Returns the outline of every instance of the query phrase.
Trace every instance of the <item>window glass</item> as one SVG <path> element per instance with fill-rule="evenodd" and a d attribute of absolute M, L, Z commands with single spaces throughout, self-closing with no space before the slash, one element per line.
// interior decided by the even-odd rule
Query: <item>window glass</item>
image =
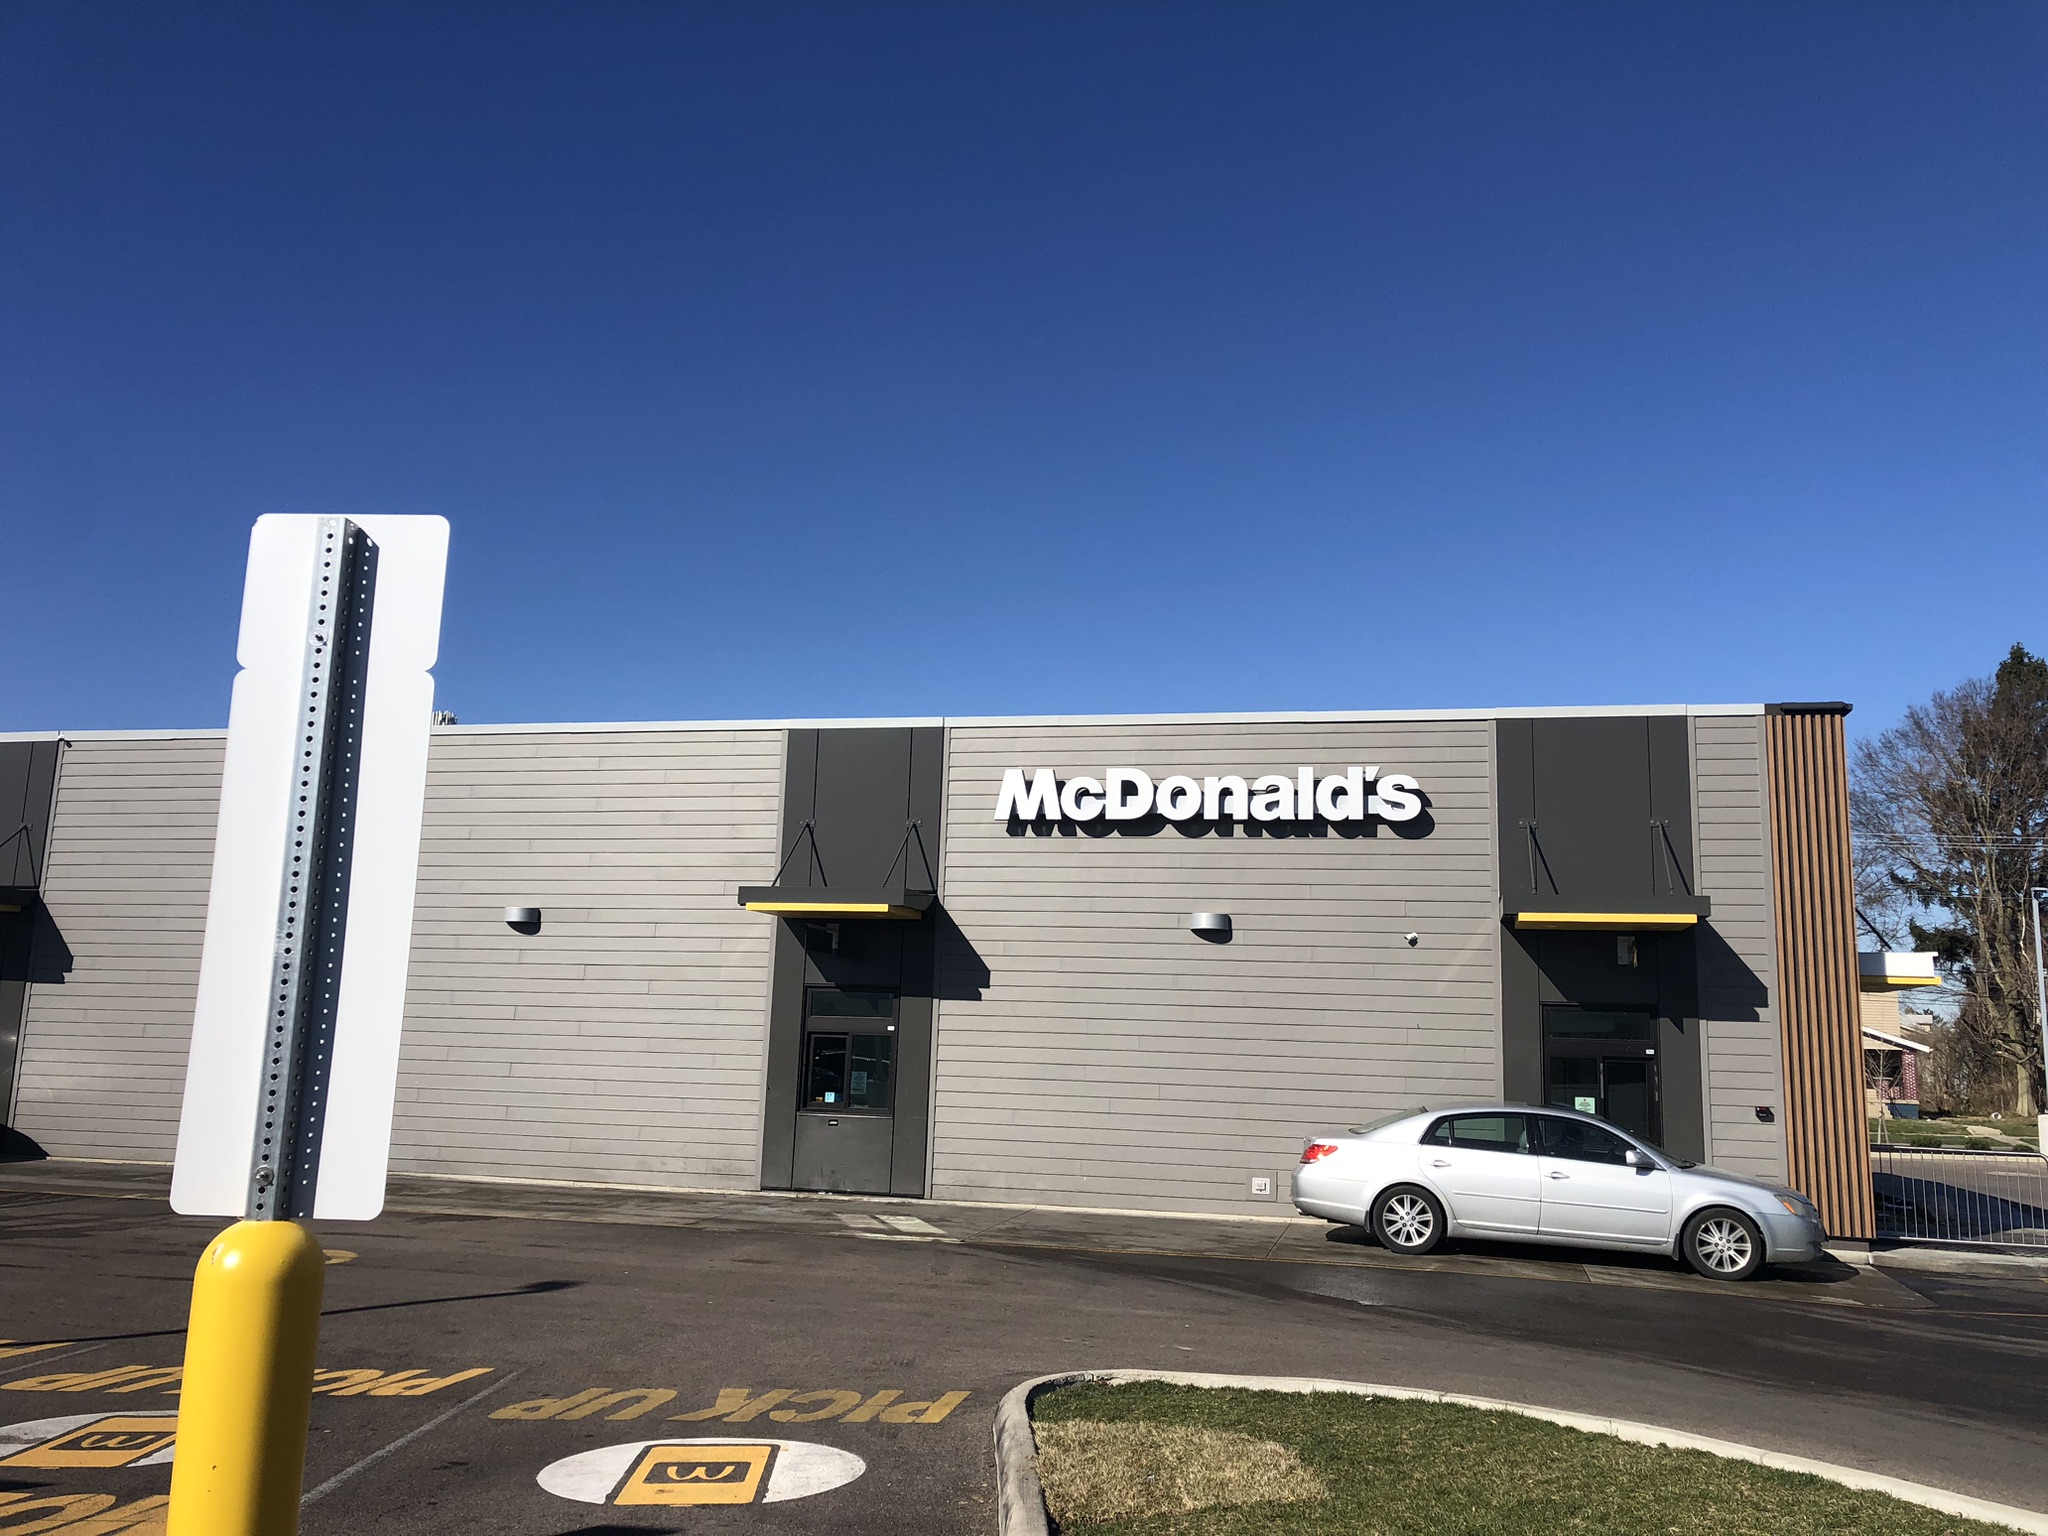
<path fill-rule="evenodd" d="M 849 1056 L 848 1101 L 852 1108 L 882 1110 L 890 1108 L 890 1097 L 894 1036 L 884 1034 L 852 1036 Z"/>
<path fill-rule="evenodd" d="M 804 1077 L 806 1107 L 844 1107 L 847 1103 L 848 1050 L 849 1036 L 842 1034 L 812 1034 L 807 1041 L 807 1058 Z"/>
<path fill-rule="evenodd" d="M 847 991 L 822 987 L 809 989 L 807 996 L 808 1013 L 813 1017 L 876 1019 L 893 1019 L 895 1015 L 896 994 L 883 991 Z"/>
<path fill-rule="evenodd" d="M 1553 1039 L 1633 1040 L 1652 1041 L 1655 1035 L 1654 1018 L 1646 1012 L 1598 1011 L 1551 1007 L 1544 1010 L 1544 1028 Z"/>
<path fill-rule="evenodd" d="M 887 1111 L 892 1105 L 894 1035 L 817 1032 L 806 1037 L 803 1104 L 804 1108 Z"/>
<path fill-rule="evenodd" d="M 1570 1160 L 1620 1165 L 1625 1163 L 1627 1152 L 1634 1149 L 1625 1139 L 1596 1125 L 1580 1121 L 1543 1117 L 1541 1124 L 1543 1150 L 1547 1155 Z"/>
<path fill-rule="evenodd" d="M 1493 1114 L 1448 1117 L 1433 1127 L 1427 1140 L 1433 1144 L 1454 1146 L 1467 1149 L 1508 1153 L 1525 1153 L 1530 1150 L 1525 1116 Z"/>
<path fill-rule="evenodd" d="M 1600 1060 L 1598 1056 L 1571 1057 L 1554 1055 L 1549 1062 L 1547 1104 L 1551 1107 L 1575 1110 L 1590 1114 L 1599 1114 Z"/>

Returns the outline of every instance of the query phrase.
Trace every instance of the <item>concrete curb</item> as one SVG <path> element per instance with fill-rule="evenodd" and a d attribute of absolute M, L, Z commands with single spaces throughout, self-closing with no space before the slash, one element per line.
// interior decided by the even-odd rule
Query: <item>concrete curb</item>
<path fill-rule="evenodd" d="M 2048 1256 L 1994 1250 L 1974 1251 L 1920 1247 L 1873 1249 L 1870 1261 L 1876 1268 L 1912 1272 L 2008 1277 L 2018 1274 L 2048 1274 Z"/>
<path fill-rule="evenodd" d="M 1908 1503 L 2041 1536 L 2048 1536 L 2048 1515 L 1858 1469 L 1646 1424 L 1458 1393 L 1331 1380 L 1105 1368 L 1058 1373 L 1024 1381 L 1005 1395 L 998 1407 L 994 1431 L 997 1466 L 998 1536 L 1052 1536 L 1038 1471 L 1030 1408 L 1035 1399 L 1056 1387 L 1086 1381 L 1117 1383 L 1152 1381 L 1199 1387 L 1225 1387 L 1296 1393 L 1328 1392 L 1442 1403 L 1518 1414 L 1643 1445 L 1695 1450 L 1777 1469 L 1816 1476 L 1854 1489 L 1881 1492 Z"/>

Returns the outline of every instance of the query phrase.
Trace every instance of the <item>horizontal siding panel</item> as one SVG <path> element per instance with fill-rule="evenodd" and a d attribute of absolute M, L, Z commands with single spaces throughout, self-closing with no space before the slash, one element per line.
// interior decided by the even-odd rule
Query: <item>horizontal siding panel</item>
<path fill-rule="evenodd" d="M 771 876 L 775 866 L 783 734 L 763 731 L 492 736 L 439 733 L 433 738 L 393 1155 L 394 1167 L 419 1172 L 744 1187 L 755 1184 L 770 924 L 736 907 L 737 885 Z M 204 923 L 224 742 L 219 736 L 78 742 L 65 757 L 47 873 L 48 902 L 76 962 L 65 982 L 34 987 L 22 1052 L 19 1128 L 57 1155 L 168 1160 L 173 1153 Z M 500 919 L 507 904 L 541 904 L 547 916 L 539 936 L 513 935 Z"/>
<path fill-rule="evenodd" d="M 73 962 L 63 980 L 32 984 L 22 1037 L 15 1124 L 53 1155 L 167 1163 L 173 1156 L 197 982 L 224 752 L 224 738 L 79 739 L 62 757 L 44 881 L 44 900 Z"/>
<path fill-rule="evenodd" d="M 1285 1173 L 1306 1135 L 1420 1103 L 1500 1094 L 1497 896 L 1493 863 L 1491 726 L 1483 722 L 1388 724 L 956 727 L 948 734 L 944 906 L 991 974 L 979 1000 L 939 1004 L 933 1114 L 932 1193 L 944 1197 L 1275 1214 L 1275 1202 L 1248 1199 L 1249 1175 Z M 991 814 L 1003 769 L 1052 767 L 1061 777 L 1129 764 L 1154 775 L 1340 771 L 1354 762 L 1417 776 L 1436 825 L 1425 838 L 1312 836 L 1013 836 Z M 1230 911 L 1234 941 L 1209 947 L 1185 931 L 1193 910 Z"/>
<path fill-rule="evenodd" d="M 771 922 L 736 906 L 739 884 L 770 879 L 776 866 L 783 734 L 770 729 L 748 732 L 437 734 L 431 761 L 399 1101 L 394 1121 L 394 1167 L 414 1172 L 724 1187 L 756 1186 Z M 543 928 L 533 937 L 512 933 L 500 919 L 504 905 L 539 905 Z"/>
<path fill-rule="evenodd" d="M 1762 716 L 1731 716 L 1694 719 L 1699 887 L 1713 908 L 1701 950 L 1700 1005 L 1707 1018 L 1703 1064 L 1708 1160 L 1736 1171 L 1780 1181 L 1786 1176 L 1784 1111 L 1777 1025 Z M 1754 1117 L 1757 1105 L 1770 1106 L 1778 1120 L 1767 1126 Z"/>

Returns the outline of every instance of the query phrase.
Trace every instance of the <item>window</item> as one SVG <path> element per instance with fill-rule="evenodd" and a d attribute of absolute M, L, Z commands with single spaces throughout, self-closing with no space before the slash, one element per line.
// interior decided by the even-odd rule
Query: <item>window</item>
<path fill-rule="evenodd" d="M 807 1038 L 803 1104 L 805 1108 L 883 1111 L 890 1110 L 894 1036 L 888 1035 L 817 1032 Z"/>
<path fill-rule="evenodd" d="M 897 999 L 894 992 L 814 987 L 806 989 L 800 1107 L 814 1110 L 885 1113 L 893 1108 L 893 1069 Z"/>
<path fill-rule="evenodd" d="M 1446 1117 L 1435 1124 L 1424 1139 L 1425 1143 L 1473 1150 L 1521 1154 L 1530 1152 L 1526 1116 L 1491 1114 Z"/>
<path fill-rule="evenodd" d="M 1596 1125 L 1580 1121 L 1540 1117 L 1542 1149 L 1549 1156 L 1570 1160 L 1618 1165 L 1625 1164 L 1626 1154 L 1635 1148 L 1625 1139 Z"/>
<path fill-rule="evenodd" d="M 1560 1007 L 1546 1007 L 1543 1012 L 1546 1031 L 1552 1040 L 1637 1041 L 1654 1044 L 1656 1036 L 1655 1018 L 1649 1013 L 1641 1011 L 1599 1011 Z"/>

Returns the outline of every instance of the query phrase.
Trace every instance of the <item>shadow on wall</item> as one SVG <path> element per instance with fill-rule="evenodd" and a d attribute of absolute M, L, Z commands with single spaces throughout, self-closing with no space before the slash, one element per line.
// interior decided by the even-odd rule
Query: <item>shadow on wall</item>
<path fill-rule="evenodd" d="M 49 1154 L 33 1139 L 12 1128 L 0 1126 L 0 1163 L 46 1160 Z"/>
<path fill-rule="evenodd" d="M 933 997 L 943 1001 L 981 1001 L 983 992 L 991 983 L 991 970 L 965 934 L 942 906 L 934 904 L 929 920 L 935 925 L 938 950 Z"/>
<path fill-rule="evenodd" d="M 23 904 L 24 910 L 14 913 L 0 913 L 0 981 L 62 984 L 75 965 L 74 956 L 55 922 L 41 902 L 31 895 Z"/>
<path fill-rule="evenodd" d="M 1767 985 L 1708 920 L 1695 929 L 1700 1016 L 1732 1022 L 1757 1022 L 1770 1001 Z"/>

